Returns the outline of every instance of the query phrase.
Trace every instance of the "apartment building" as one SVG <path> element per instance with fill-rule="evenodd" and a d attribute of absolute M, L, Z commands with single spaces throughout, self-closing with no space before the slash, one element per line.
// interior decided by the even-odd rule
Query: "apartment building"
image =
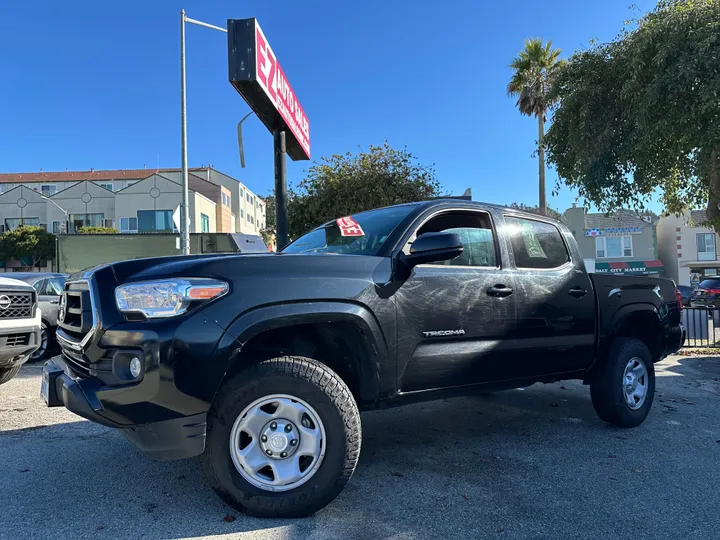
<path fill-rule="evenodd" d="M 0 174 L 0 231 L 11 230 L 21 225 L 41 225 L 56 234 L 64 230 L 67 220 L 67 232 L 74 233 L 83 226 L 104 226 L 113 227 L 124 233 L 147 232 L 172 232 L 174 228 L 172 216 L 182 201 L 181 171 L 177 169 L 79 171 Z M 190 169 L 188 177 L 190 232 L 220 232 L 258 234 L 265 226 L 265 205 L 257 196 L 238 181 L 210 167 Z"/>
<path fill-rule="evenodd" d="M 712 228 L 708 226 L 705 211 L 689 211 L 680 216 L 667 216 L 660 219 L 657 226 L 659 253 L 660 258 L 667 269 L 667 277 L 673 278 L 678 285 L 696 286 L 707 276 L 715 276 L 720 274 L 720 261 L 718 257 L 718 236 Z"/>
<path fill-rule="evenodd" d="M 650 217 L 641 216 L 631 211 L 621 211 L 608 215 L 600 213 L 589 213 L 583 207 L 574 207 L 565 211 L 563 218 L 576 239 L 587 268 L 589 272 L 631 275 L 658 276 L 663 275 L 664 269 L 663 264 L 658 258 L 658 250 L 655 225 Z"/>

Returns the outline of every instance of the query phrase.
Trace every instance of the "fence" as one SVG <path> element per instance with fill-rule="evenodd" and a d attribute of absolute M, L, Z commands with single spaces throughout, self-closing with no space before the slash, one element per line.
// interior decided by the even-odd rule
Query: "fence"
<path fill-rule="evenodd" d="M 696 308 L 684 308 L 682 315 L 683 324 L 686 330 L 687 335 L 684 347 L 695 347 L 720 348 L 720 309 Z"/>

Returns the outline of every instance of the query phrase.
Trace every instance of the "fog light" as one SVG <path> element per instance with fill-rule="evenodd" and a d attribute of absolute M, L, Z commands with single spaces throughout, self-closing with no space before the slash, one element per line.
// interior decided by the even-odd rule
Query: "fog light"
<path fill-rule="evenodd" d="M 137 378 L 140 375 L 141 371 L 141 362 L 138 357 L 133 357 L 130 362 L 129 368 L 131 374 L 133 378 Z"/>

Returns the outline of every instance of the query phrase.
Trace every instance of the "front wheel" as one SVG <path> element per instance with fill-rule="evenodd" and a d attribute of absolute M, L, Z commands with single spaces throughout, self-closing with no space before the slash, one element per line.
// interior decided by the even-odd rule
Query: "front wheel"
<path fill-rule="evenodd" d="M 0 368 L 0 384 L 3 384 L 11 380 L 21 369 L 21 364 L 13 367 L 7 368 Z"/>
<path fill-rule="evenodd" d="M 313 360 L 299 357 L 283 357 L 261 362 L 239 373 L 224 383 L 208 416 L 206 448 L 200 459 L 209 484 L 224 501 L 237 510 L 259 517 L 305 517 L 324 507 L 338 495 L 352 475 L 358 460 L 361 442 L 361 431 L 359 411 L 352 395 L 345 383 L 329 368 Z"/>
<path fill-rule="evenodd" d="M 610 353 L 591 383 L 591 399 L 596 412 L 601 419 L 611 424 L 622 427 L 636 427 L 644 421 L 651 409 L 655 390 L 655 376 L 652 356 L 646 345 L 639 340 L 626 338 L 617 338 L 612 345 Z"/>

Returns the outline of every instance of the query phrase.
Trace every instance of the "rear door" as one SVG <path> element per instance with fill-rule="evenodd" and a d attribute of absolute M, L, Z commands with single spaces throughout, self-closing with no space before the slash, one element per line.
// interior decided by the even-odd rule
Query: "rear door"
<path fill-rule="evenodd" d="M 400 283 L 396 292 L 397 310 L 397 340 L 398 378 L 401 391 L 406 392 L 500 380 L 511 377 L 514 354 L 512 341 L 515 322 L 515 300 L 513 276 L 501 263 L 507 256 L 507 250 L 499 241 L 491 212 L 470 208 L 439 210 L 423 218 L 414 228 L 403 249 L 407 252 L 415 237 L 427 232 L 456 232 L 464 244 L 464 253 L 454 260 L 416 266 L 409 277 Z"/>
<path fill-rule="evenodd" d="M 506 215 L 505 222 L 514 264 L 518 322 L 515 337 L 519 357 L 518 370 L 530 376 L 571 371 L 588 367 L 594 358 L 595 344 L 596 310 L 594 294 L 590 280 L 570 232 L 550 221 L 536 220 L 521 216 Z"/>

